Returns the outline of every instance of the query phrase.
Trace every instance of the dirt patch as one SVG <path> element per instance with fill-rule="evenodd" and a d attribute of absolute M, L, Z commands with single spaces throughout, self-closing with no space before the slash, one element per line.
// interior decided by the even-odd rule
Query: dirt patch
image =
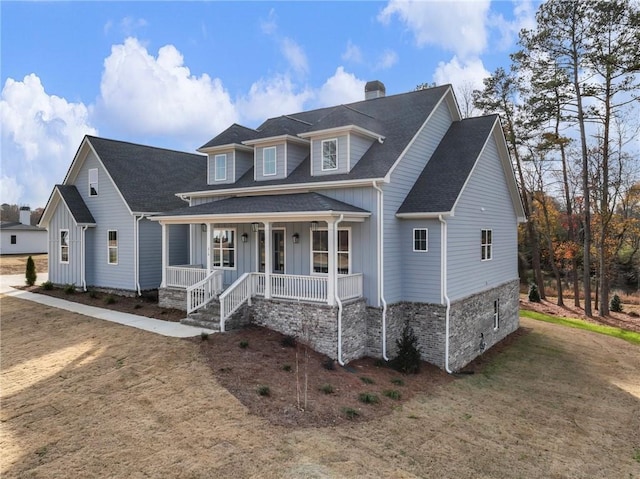
<path fill-rule="evenodd" d="M 486 353 L 481 370 L 427 388 L 381 416 L 324 427 L 279 426 L 261 418 L 235 398 L 212 372 L 212 359 L 204 355 L 198 342 L 165 337 L 14 298 L 0 297 L 2 312 L 2 349 L 0 431 L 0 475 L 4 478 L 49 477 L 181 477 L 288 478 L 311 477 L 405 478 L 420 477 L 457 478 L 464 477 L 509 478 L 591 477 L 640 478 L 640 348 L 617 338 L 525 319 L 521 320 L 527 333 L 514 338 L 499 354 Z M 253 365 L 273 372 L 274 358 Z M 250 356 L 256 340 L 249 337 L 246 352 Z"/>
<path fill-rule="evenodd" d="M 29 255 L 0 255 L 0 274 L 4 275 L 17 274 L 26 274 L 26 263 Z M 36 267 L 36 273 L 44 273 L 48 271 L 48 254 L 36 254 L 31 255 Z"/>

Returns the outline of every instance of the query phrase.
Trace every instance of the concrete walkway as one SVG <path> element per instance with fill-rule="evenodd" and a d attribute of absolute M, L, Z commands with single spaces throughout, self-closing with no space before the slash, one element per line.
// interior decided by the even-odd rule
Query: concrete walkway
<path fill-rule="evenodd" d="M 92 317 L 98 319 L 105 320 L 170 337 L 184 338 L 198 336 L 203 332 L 214 333 L 215 331 L 152 318 L 90 306 L 45 295 L 28 292 L 13 288 L 12 286 L 24 284 L 24 275 L 18 274 L 16 275 L 0 275 L 0 294 L 18 298 Z M 38 283 L 47 281 L 47 275 L 39 273 L 38 278 Z"/>

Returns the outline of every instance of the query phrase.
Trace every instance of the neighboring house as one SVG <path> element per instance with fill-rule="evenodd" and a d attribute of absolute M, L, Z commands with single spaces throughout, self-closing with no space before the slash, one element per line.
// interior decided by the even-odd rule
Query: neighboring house
<path fill-rule="evenodd" d="M 0 226 L 0 254 L 38 254 L 47 252 L 47 234 L 46 229 L 31 225 L 31 212 L 29 207 L 19 207 L 20 222 L 1 221 Z"/>
<path fill-rule="evenodd" d="M 117 230 L 118 255 L 122 266 L 125 243 L 131 251 L 126 262 L 139 265 L 113 287 L 136 289 L 159 286 L 160 304 L 187 309 L 193 322 L 226 329 L 249 321 L 304 338 L 316 349 L 343 363 L 362 356 L 393 357 L 404 324 L 408 322 L 417 334 L 423 358 L 449 371 L 459 369 L 518 327 L 517 224 L 525 218 L 499 119 L 496 115 L 462 120 L 450 85 L 386 97 L 382 83 L 368 82 L 364 101 L 270 118 L 255 130 L 234 124 L 200 148 L 206 159 L 173 152 L 175 159 L 137 167 L 136 150 L 146 148 L 151 158 L 159 150 L 92 138 L 85 139 L 62 186 L 56 187 L 43 217 L 50 229 L 50 250 L 60 250 L 59 238 L 73 227 L 53 222 L 56 215 L 73 219 L 73 205 L 61 207 L 68 187 L 82 200 L 84 214 L 75 222 L 76 236 L 93 231 L 91 253 L 85 253 L 95 271 L 84 279 L 86 284 L 104 286 L 109 270 L 111 231 Z M 109 187 L 119 193 L 121 214 L 97 217 L 100 198 L 91 198 L 91 169 L 107 172 Z M 159 176 L 173 205 L 133 206 L 124 191 L 146 183 L 154 174 Z M 179 163 L 199 164 L 188 177 L 167 178 Z M 160 274 L 139 288 L 130 283 L 145 268 Z M 106 142 L 118 155 L 107 154 L 98 147 Z M 156 254 L 143 258 L 140 252 L 150 247 Z M 142 238 L 142 224 L 150 233 Z"/>

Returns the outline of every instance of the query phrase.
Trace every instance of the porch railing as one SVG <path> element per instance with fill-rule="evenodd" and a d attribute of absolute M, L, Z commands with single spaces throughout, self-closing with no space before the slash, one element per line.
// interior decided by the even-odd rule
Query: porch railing
<path fill-rule="evenodd" d="M 202 265 L 177 265 L 175 266 L 170 266 L 166 268 L 166 285 L 170 287 L 187 288 L 204 280 L 207 275 L 207 270 L 202 268 Z"/>
<path fill-rule="evenodd" d="M 363 273 L 356 273 L 358 274 L 339 275 L 337 279 L 337 285 L 338 297 L 343 301 L 356 298 L 359 298 L 363 296 Z"/>
<path fill-rule="evenodd" d="M 327 278 L 319 276 L 287 275 L 289 274 L 271 274 L 271 294 L 272 298 L 292 299 L 304 301 L 323 302 L 327 302 Z"/>
<path fill-rule="evenodd" d="M 252 296 L 256 294 L 256 290 L 258 286 L 260 273 L 245 273 L 219 296 L 220 304 L 220 331 L 225 332 L 225 321 L 246 302 L 250 304 Z"/>
<path fill-rule="evenodd" d="M 187 313 L 191 313 L 204 306 L 216 297 L 223 289 L 223 270 L 214 270 L 201 281 L 192 285 L 192 286 L 187 287 Z"/>

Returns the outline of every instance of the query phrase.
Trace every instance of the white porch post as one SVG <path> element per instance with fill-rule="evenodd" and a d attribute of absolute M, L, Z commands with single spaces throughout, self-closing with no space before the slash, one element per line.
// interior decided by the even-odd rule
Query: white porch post
<path fill-rule="evenodd" d="M 161 223 L 162 237 L 162 280 L 161 287 L 166 289 L 166 281 L 167 267 L 169 266 L 168 241 L 168 234 L 167 227 L 168 227 L 165 223 Z"/>
<path fill-rule="evenodd" d="M 209 274 L 212 270 L 212 225 L 209 223 L 207 223 L 206 232 L 207 237 L 206 240 L 206 248 L 207 262 L 206 267 Z"/>
<path fill-rule="evenodd" d="M 327 221 L 328 231 L 328 264 L 327 297 L 327 303 L 332 306 L 335 304 L 336 273 L 337 271 L 337 237 L 335 225 L 335 221 L 333 220 Z"/>
<path fill-rule="evenodd" d="M 265 230 L 264 229 L 265 237 L 265 278 L 264 295 L 265 299 L 271 299 L 271 283 L 272 261 L 272 257 L 273 253 L 271 247 L 272 238 L 271 231 L 271 222 L 264 222 Z"/>

